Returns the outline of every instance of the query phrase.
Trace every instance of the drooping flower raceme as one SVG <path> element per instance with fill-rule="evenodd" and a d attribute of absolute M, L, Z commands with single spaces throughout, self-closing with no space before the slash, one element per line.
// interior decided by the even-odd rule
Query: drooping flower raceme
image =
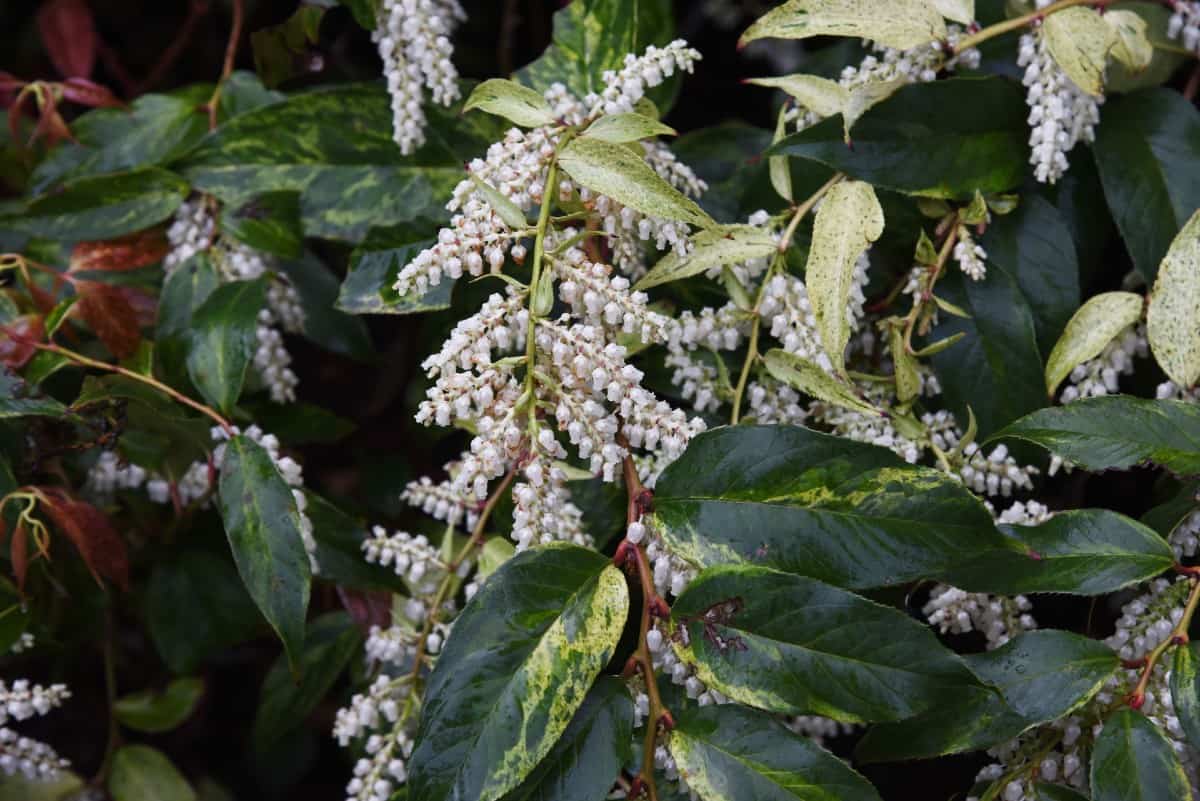
<path fill-rule="evenodd" d="M 426 89 L 436 104 L 449 106 L 459 99 L 458 74 L 452 62 L 453 48 L 450 37 L 457 24 L 466 18 L 458 0 L 384 0 L 379 5 L 379 22 L 372 36 L 384 65 L 384 74 L 391 100 L 393 115 L 393 136 L 403 155 L 409 154 L 425 143 L 426 117 L 422 108 Z"/>
<path fill-rule="evenodd" d="M 33 684 L 23 678 L 8 683 L 0 680 L 0 775 L 21 776 L 30 780 L 48 781 L 57 778 L 61 771 L 69 766 L 68 761 L 62 758 L 48 745 L 19 734 L 7 725 L 11 721 L 21 722 L 36 716 L 43 716 L 61 705 L 71 694 L 64 684 L 45 686 Z"/>

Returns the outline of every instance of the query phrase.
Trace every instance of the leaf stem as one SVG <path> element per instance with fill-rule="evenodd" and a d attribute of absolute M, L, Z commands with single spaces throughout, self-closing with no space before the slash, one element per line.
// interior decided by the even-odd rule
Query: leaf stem
<path fill-rule="evenodd" d="M 956 46 L 949 52 L 953 54 L 962 52 L 993 38 L 1036 22 L 1054 13 L 1076 6 L 1091 6 L 1103 9 L 1111 0 L 1059 0 L 1045 8 L 1038 10 L 991 25 L 959 40 Z"/>
<path fill-rule="evenodd" d="M 941 276 L 957 241 L 959 227 L 957 223 L 958 212 L 954 212 L 942 221 L 954 218 L 954 223 L 950 225 L 949 230 L 938 254 L 937 261 L 928 271 L 929 275 L 926 286 L 920 290 L 920 294 L 915 296 L 912 307 L 904 319 L 904 331 L 903 340 L 905 349 L 909 354 L 916 355 L 912 345 L 912 336 L 922 313 L 933 296 L 934 287 Z"/>
<path fill-rule="evenodd" d="M 233 72 L 235 59 L 241 35 L 244 19 L 244 0 L 232 0 L 233 10 L 233 19 L 229 38 L 227 42 L 221 75 L 207 104 L 209 119 L 209 130 L 217 128 L 217 118 L 218 108 L 224 84 Z"/>
<path fill-rule="evenodd" d="M 1140 709 L 1144 703 L 1146 689 L 1157 663 L 1169 648 L 1187 643 L 1189 639 L 1187 632 L 1200 600 L 1200 579 L 1193 575 L 1189 579 L 1191 586 L 1183 614 L 1169 635 L 1152 650 L 1147 656 L 1137 683 L 1133 691 L 1128 698 L 1128 705 L 1134 709 Z"/>
<path fill-rule="evenodd" d="M 53 343 L 44 343 L 30 342 L 37 349 L 58 354 L 80 365 L 115 373 L 150 386 L 179 403 L 193 409 L 210 418 L 231 436 L 235 433 L 231 422 L 213 409 L 192 399 L 152 377 L 132 371 L 120 366 L 93 359 Z"/>

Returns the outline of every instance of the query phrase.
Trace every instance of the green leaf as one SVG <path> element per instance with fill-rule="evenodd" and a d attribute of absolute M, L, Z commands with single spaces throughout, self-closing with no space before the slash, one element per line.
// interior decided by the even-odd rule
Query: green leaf
<path fill-rule="evenodd" d="M 1194 747 L 1200 742 L 1200 643 L 1190 642 L 1175 647 L 1170 679 L 1171 696 L 1175 714 L 1189 743 Z"/>
<path fill-rule="evenodd" d="M 147 586 L 144 606 L 147 628 L 159 654 L 173 673 L 193 672 L 204 662 L 231 646 L 250 638 L 263 627 L 263 621 L 251 599 L 247 594 L 234 567 L 229 561 L 206 551 L 188 549 L 181 552 L 168 554 L 154 563 Z"/>
<path fill-rule="evenodd" d="M 265 302 L 266 279 L 236 281 L 217 287 L 194 312 L 189 337 L 187 368 L 192 381 L 207 401 L 226 413 L 230 412 L 241 393 L 247 369 L 255 352 L 258 315 Z"/>
<path fill-rule="evenodd" d="M 1200 308 L 1200 210 L 1184 226 L 1172 243 L 1160 266 L 1147 306 L 1147 333 L 1151 350 L 1162 369 L 1179 387 L 1192 387 L 1200 377 L 1200 331 L 1194 323 Z"/>
<path fill-rule="evenodd" d="M 591 689 L 557 743 L 520 786 L 504 797 L 505 801 L 605 801 L 621 769 L 632 760 L 633 706 L 628 690 L 619 679 L 601 676 Z"/>
<path fill-rule="evenodd" d="M 736 801 L 753 798 L 757 801 L 879 801 L 879 795 L 869 782 L 839 759 L 810 740 L 789 730 L 771 716 L 759 711 L 734 705 L 720 705 L 696 709 L 680 716 L 675 729 L 671 731 L 667 745 L 687 786 L 705 801 Z"/>
<path fill-rule="evenodd" d="M 684 454 L 661 474 L 655 489 L 655 522 L 674 553 L 700 567 L 730 563 L 749 563 L 805 575 L 839 586 L 861 588 L 904 583 L 949 569 L 986 549 L 1016 547 L 997 532 L 988 513 L 966 488 L 939 471 L 911 466 L 890 451 L 798 427 L 780 426 L 740 426 L 710 430 L 693 439 Z"/>
<path fill-rule="evenodd" d="M 933 5 L 943 17 L 968 26 L 975 21 L 975 0 L 932 0 Z"/>
<path fill-rule="evenodd" d="M 799 39 L 826 35 L 869 39 L 887 47 L 903 50 L 945 39 L 947 35 L 945 24 L 935 4 L 929 0 L 893 0 L 886 13 L 881 13 L 877 4 L 871 0 L 789 0 L 758 19 L 739 39 L 739 48 L 759 38 Z"/>
<path fill-rule="evenodd" d="M 299 5 L 289 18 L 280 24 L 266 27 L 250 33 L 256 71 L 267 87 L 275 87 L 287 80 L 308 71 L 308 60 L 309 48 L 318 43 L 320 25 L 328 4 L 306 2 Z"/>
<path fill-rule="evenodd" d="M 1120 709 L 1108 718 L 1093 747 L 1090 780 L 1093 801 L 1157 801 L 1161 799 L 1176 799 L 1190 801 L 1193 797 L 1190 785 L 1170 742 L 1157 726 L 1140 713 L 1130 709 Z"/>
<path fill-rule="evenodd" d="M 501 537 L 492 537 L 486 541 L 480 550 L 477 566 L 477 578 L 481 580 L 486 579 L 515 554 L 515 548 L 510 541 Z"/>
<path fill-rule="evenodd" d="M 772 187 L 781 198 L 792 204 L 794 196 L 792 185 L 792 181 L 790 159 L 786 156 L 770 156 L 768 160 L 768 171 Z M 776 127 L 771 142 L 773 146 L 787 136 L 787 114 L 790 108 L 785 104 L 780 107 L 777 116 Z"/>
<path fill-rule="evenodd" d="M 475 174 L 470 172 L 470 178 L 487 202 L 510 228 L 517 230 L 530 227 L 523 211 L 507 197 Z"/>
<path fill-rule="evenodd" d="M 1135 11 L 1107 9 L 1102 19 L 1112 28 L 1114 37 L 1112 51 L 1113 58 L 1135 71 L 1144 71 L 1154 60 L 1154 47 L 1148 37 L 1148 24 L 1146 19 Z"/>
<path fill-rule="evenodd" d="M 798 105 L 805 109 L 813 111 L 822 118 L 835 116 L 843 113 L 849 101 L 850 94 L 848 89 L 836 81 L 812 75 L 796 74 L 786 76 L 748 79 L 747 83 L 760 86 L 781 89 L 796 100 Z"/>
<path fill-rule="evenodd" d="M 1097 11 L 1076 6 L 1047 15 L 1042 25 L 1042 33 L 1048 51 L 1056 63 L 1076 85 L 1086 93 L 1097 96 L 1103 96 L 1105 66 L 1109 52 L 1116 44 L 1116 32 Z"/>
<path fill-rule="evenodd" d="M 269 192 L 253 198 L 239 206 L 227 206 L 222 209 L 220 219 L 220 230 L 253 248 L 285 258 L 295 258 L 301 255 L 303 248 L 303 234 L 300 221 L 299 195 L 294 192 Z"/>
<path fill-rule="evenodd" d="M 126 695 L 116 700 L 113 707 L 114 715 L 123 725 L 141 732 L 160 733 L 175 729 L 191 716 L 204 692 L 205 684 L 203 679 L 194 677 L 173 679 L 162 691 L 144 690 Z"/>
<path fill-rule="evenodd" d="M 300 725 L 327 693 L 352 658 L 358 654 L 363 635 L 346 612 L 330 612 L 311 621 L 293 673 L 286 659 L 281 657 L 274 662 L 263 682 L 252 731 L 253 742 L 257 753 L 263 754 L 283 736 Z"/>
<path fill-rule="evenodd" d="M 369 31 L 374 31 L 378 24 L 377 12 L 378 0 L 338 0 L 341 4 L 349 9 L 360 26 Z"/>
<path fill-rule="evenodd" d="M 307 339 L 326 350 L 368 363 L 375 358 L 375 352 L 364 321 L 338 308 L 336 302 L 340 292 L 339 280 L 323 262 L 307 250 L 300 258 L 280 262 L 279 267 L 297 291 L 304 314 L 302 332 Z"/>
<path fill-rule="evenodd" d="M 931 630 L 899 611 L 812 579 L 751 565 L 722 565 L 704 570 L 672 605 L 672 644 L 682 660 L 695 666 L 700 680 L 738 702 L 776 713 L 816 714 L 852 722 L 902 720 L 935 706 L 950 687 L 978 684 L 961 659 L 939 643 Z"/>
<path fill-rule="evenodd" d="M 461 166 L 501 137 L 497 127 L 482 117 L 459 118 L 455 111 L 428 104 L 427 144 L 406 159 L 392 139 L 392 113 L 385 87 L 373 85 L 341 85 L 293 95 L 280 102 L 245 113 L 214 131 L 178 164 L 197 189 L 217 195 L 225 204 L 238 207 L 253 198 L 271 192 L 298 192 L 300 219 L 306 236 L 360 241 L 371 228 L 421 220 L 443 220 L 445 199 L 463 175 Z"/>
<path fill-rule="evenodd" d="M 62 190 L 40 196 L 28 202 L 17 216 L 0 217 L 0 224 L 29 235 L 64 241 L 96 240 L 109 239 L 150 227 L 170 217 L 181 204 L 189 191 L 188 183 L 176 175 L 157 167 L 101 176 L 80 178 L 67 184 Z"/>
<path fill-rule="evenodd" d="M 313 524 L 313 536 L 316 543 L 316 558 L 322 578 L 343 586 L 364 590 L 394 593 L 407 593 L 408 589 L 404 581 L 392 568 L 366 562 L 363 558 L 362 545 L 369 535 L 367 527 L 361 519 L 350 516 L 322 497 L 312 492 L 306 492 L 307 504 L 305 513 Z"/>
<path fill-rule="evenodd" d="M 0 420 L 28 416 L 63 417 L 68 416 L 69 410 L 55 399 L 48 397 L 29 397 L 30 390 L 26 382 L 6 368 L 0 368 Z"/>
<path fill-rule="evenodd" d="M 107 787 L 114 801 L 195 801 L 196 797 L 194 790 L 166 756 L 156 749 L 142 745 L 128 745 L 120 748 L 113 757 Z"/>
<path fill-rule="evenodd" d="M 772 132 L 734 121 L 684 134 L 672 144 L 672 150 L 682 162 L 687 163 L 710 188 L 699 199 L 701 206 L 715 218 L 723 220 L 744 219 L 760 208 L 766 208 L 777 202 L 769 174 L 769 159 L 763 160 L 760 155 L 772 144 Z M 804 171 L 797 170 L 794 196 L 806 196 L 828 180 L 832 173 L 820 165 L 808 163 L 796 166 L 811 168 Z"/>
<path fill-rule="evenodd" d="M 891 325 L 888 330 L 890 347 L 894 368 L 894 374 L 897 398 L 901 404 L 909 403 L 919 395 L 921 390 L 921 380 L 918 360 L 905 346 L 902 325 Z"/>
<path fill-rule="evenodd" d="M 1001 192 L 1019 185 L 1024 176 L 1027 158 L 1027 113 L 1020 87 L 1014 82 L 994 77 L 988 78 L 956 78 L 907 86 L 865 113 L 856 124 L 852 148 L 844 142 L 843 123 L 831 118 L 784 139 L 768 151 L 769 155 L 784 154 L 818 162 L 875 186 L 918 195 L 948 198 L 969 198 L 976 192 Z M 954 107 L 955 114 L 944 113 Z"/>
<path fill-rule="evenodd" d="M 239 434 L 226 443 L 220 472 L 218 504 L 236 564 L 244 584 L 260 610 L 282 641 L 290 662 L 295 668 L 300 658 L 310 586 L 310 565 L 300 531 L 300 518 L 292 492 L 263 447 Z"/>
<path fill-rule="evenodd" d="M 689 277 L 713 268 L 773 256 L 778 250 L 778 244 L 772 236 L 760 227 L 747 225 L 735 225 L 701 231 L 692 239 L 693 247 L 688 254 L 681 256 L 672 249 L 637 283 L 636 288 L 641 290 Z"/>
<path fill-rule="evenodd" d="M 817 212 L 807 264 L 805 279 L 818 331 L 826 353 L 830 358 L 837 373 L 844 373 L 844 352 L 851 331 L 847 311 L 855 264 L 861 253 L 883 234 L 884 216 L 872 186 L 856 181 L 845 181 L 837 184 L 826 194 Z"/>
<path fill-rule="evenodd" d="M 712 227 L 717 224 L 693 201 L 686 197 L 655 172 L 644 160 L 627 147 L 593 139 L 575 138 L 559 153 L 559 164 L 579 184 L 646 215 L 681 221 L 697 227 Z"/>
<path fill-rule="evenodd" d="M 625 579 L 607 557 L 579 547 L 555 544 L 523 552 L 504 564 L 474 596 L 459 617 L 428 682 L 420 725 L 410 764 L 409 790 L 412 801 L 440 801 L 449 797 L 493 801 L 520 784 L 560 739 L 598 673 L 609 662 L 623 628 L 630 604 Z"/>
<path fill-rule="evenodd" d="M 1077 366 L 1097 356 L 1126 328 L 1140 320 L 1144 303 L 1142 296 L 1128 292 L 1106 292 L 1092 297 L 1073 315 L 1050 355 L 1045 368 L 1046 390 L 1052 396 L 1058 387 Z"/>
<path fill-rule="evenodd" d="M 554 14 L 552 43 L 540 57 L 517 73 L 518 80 L 542 92 L 557 82 L 564 84 L 577 97 L 584 97 L 591 93 L 600 94 L 606 85 L 602 74 L 608 70 L 620 70 L 627 54 L 640 55 L 649 44 L 664 45 L 673 38 L 671 4 L 665 0 L 577 0 Z"/>
<path fill-rule="evenodd" d="M 501 116 L 520 126 L 532 128 L 553 124 L 555 120 L 553 111 L 541 94 L 516 82 L 504 79 L 489 79 L 478 85 L 467 99 L 463 107 L 464 112 L 479 109 L 489 113 Z"/>
<path fill-rule="evenodd" d="M 449 308 L 455 280 L 445 278 L 422 295 L 400 295 L 392 288 L 400 270 L 423 250 L 433 244 L 431 239 L 408 240 L 403 233 L 395 233 L 399 241 L 388 234 L 372 232 L 365 243 L 351 253 L 351 268 L 341 287 L 335 307 L 350 314 L 413 314 Z"/>
<path fill-rule="evenodd" d="M 847 380 L 831 374 L 815 362 L 777 348 L 767 352 L 763 359 L 765 367 L 773 378 L 817 399 L 874 417 L 882 417 L 883 413 L 861 397 Z"/>
<path fill-rule="evenodd" d="M 1045 405 L 1047 401 L 1032 309 L 1016 280 L 997 265 L 990 265 L 985 280 L 973 281 L 956 272 L 946 276 L 938 284 L 939 295 L 968 312 L 969 319 L 945 314 L 930 335 L 930 342 L 964 334 L 963 340 L 932 356 L 932 362 L 943 388 L 947 407 L 961 420 L 969 406 L 976 414 L 981 436 L 985 437 L 1021 416 Z"/>
<path fill-rule="evenodd" d="M 616 144 L 621 144 L 664 135 L 676 135 L 677 131 L 655 119 L 636 113 L 629 112 L 602 116 L 588 127 L 581 135 L 586 137 Z"/>
<path fill-rule="evenodd" d="M 1036 794 L 1036 801 L 1089 801 L 1087 797 L 1077 791 L 1061 785 L 1042 782 L 1037 782 L 1034 786 Z"/>
<path fill-rule="evenodd" d="M 1032 314 L 1039 351 L 1046 355 L 1059 337 L 1071 316 L 1080 306 L 1080 269 L 1071 231 L 1063 215 L 1051 204 L 1039 196 L 1030 194 L 1023 197 L 1015 210 L 1008 214 L 994 217 L 981 241 L 988 254 L 989 269 L 1000 268 L 1014 279 Z"/>
<path fill-rule="evenodd" d="M 159 338 L 185 333 L 191 328 L 193 316 L 196 310 L 216 289 L 220 280 L 207 252 L 200 252 L 175 268 L 165 279 L 158 303 L 156 330 Z"/>
<path fill-rule="evenodd" d="M 1153 282 L 1161 262 L 1177 233 L 1200 205 L 1200 112 L 1177 92 L 1164 87 L 1133 93 L 1106 103 L 1092 148 L 1107 201 L 1136 268 L 1149 282 Z"/>
<path fill-rule="evenodd" d="M 312 403 L 301 401 L 284 404 L 278 404 L 265 398 L 239 404 L 262 429 L 271 433 L 286 445 L 331 444 L 338 442 L 357 429 L 357 425 L 352 421 L 338 415 L 325 407 Z"/>
<path fill-rule="evenodd" d="M 942 579 L 966 590 L 1010 595 L 1038 592 L 1056 592 L 1086 595 L 1104 594 L 1153 577 L 1170 568 L 1175 562 L 1170 546 L 1156 532 L 1144 525 L 1115 512 L 1101 509 L 1062 511 L 1037 526 L 1005 526 L 1001 530 L 1024 546 L 1025 553 L 1015 550 L 982 554 L 944 573 Z"/>
<path fill-rule="evenodd" d="M 1043 409 L 1018 420 L 994 435 L 993 440 L 1010 437 L 1035 443 L 1088 470 L 1126 469 L 1143 462 L 1152 462 L 1180 475 L 1200 474 L 1200 409 L 1195 404 L 1168 400 L 1149 400 L 1120 395 L 1078 400 L 1066 406 Z"/>
<path fill-rule="evenodd" d="M 964 657 L 972 672 L 983 682 L 999 691 L 971 687 L 953 690 L 928 711 L 909 720 L 872 726 L 857 746 L 856 757 L 865 762 L 886 762 L 926 758 L 986 748 L 1009 740 L 1035 726 L 1058 719 L 1093 697 L 1120 665 L 1116 654 L 1104 644 L 1066 631 L 1046 630 L 1025 633 L 994 650 Z"/>

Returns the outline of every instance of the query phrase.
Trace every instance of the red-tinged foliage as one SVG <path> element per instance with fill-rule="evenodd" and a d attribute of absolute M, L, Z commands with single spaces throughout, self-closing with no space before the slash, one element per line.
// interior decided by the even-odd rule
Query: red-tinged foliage
<path fill-rule="evenodd" d="M 23 592 L 28 570 L 29 559 L 28 552 L 28 538 L 29 534 L 23 521 L 19 521 L 15 529 L 10 547 L 10 557 L 13 567 L 13 572 L 19 589 Z"/>
<path fill-rule="evenodd" d="M 89 77 L 95 65 L 99 44 L 92 13 L 85 0 L 47 0 L 37 14 L 37 26 L 47 53 L 55 67 L 63 77 Z"/>
<path fill-rule="evenodd" d="M 385 628 L 390 625 L 391 615 L 391 595 L 386 592 L 374 592 L 360 591 L 338 585 L 337 592 L 343 606 L 357 625 L 364 629 L 368 629 L 373 626 L 379 626 Z"/>
<path fill-rule="evenodd" d="M 123 288 L 92 281 L 77 281 L 74 288 L 81 297 L 71 311 L 84 320 L 111 353 L 122 359 L 129 357 L 136 351 L 141 339 L 139 316 Z"/>
<path fill-rule="evenodd" d="M 107 272 L 129 271 L 152 265 L 162 260 L 168 251 L 168 244 L 164 233 L 159 229 L 152 229 L 112 240 L 77 243 L 72 251 L 68 271 L 70 273 L 102 271 Z"/>
<path fill-rule="evenodd" d="M 106 87 L 83 78 L 67 78 L 60 86 L 63 97 L 72 102 L 91 107 L 111 107 L 120 108 L 126 105 Z"/>
<path fill-rule="evenodd" d="M 90 504 L 73 497 L 62 487 L 30 487 L 39 497 L 38 507 L 74 545 L 98 583 L 102 577 L 110 580 L 123 590 L 129 590 L 129 565 L 126 545 L 106 515 Z"/>
<path fill-rule="evenodd" d="M 17 318 L 5 326 L 0 341 L 0 363 L 11 369 L 18 369 L 27 364 L 37 350 L 34 343 L 39 342 L 45 337 L 44 316 L 36 314 L 28 314 Z"/>

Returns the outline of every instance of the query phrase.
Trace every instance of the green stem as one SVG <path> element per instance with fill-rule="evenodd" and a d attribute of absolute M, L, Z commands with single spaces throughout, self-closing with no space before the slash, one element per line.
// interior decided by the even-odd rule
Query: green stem
<path fill-rule="evenodd" d="M 550 162 L 543 189 L 540 212 L 537 224 L 529 290 L 529 315 L 526 339 L 526 366 L 525 393 L 529 401 L 533 400 L 535 387 L 536 327 L 538 316 L 535 312 L 534 305 L 537 299 L 539 283 L 542 279 L 542 267 L 545 254 L 545 242 L 550 220 L 550 212 L 554 198 L 558 191 L 559 177 L 557 159 Z M 531 421 L 537 404 L 530 404 Z"/>

